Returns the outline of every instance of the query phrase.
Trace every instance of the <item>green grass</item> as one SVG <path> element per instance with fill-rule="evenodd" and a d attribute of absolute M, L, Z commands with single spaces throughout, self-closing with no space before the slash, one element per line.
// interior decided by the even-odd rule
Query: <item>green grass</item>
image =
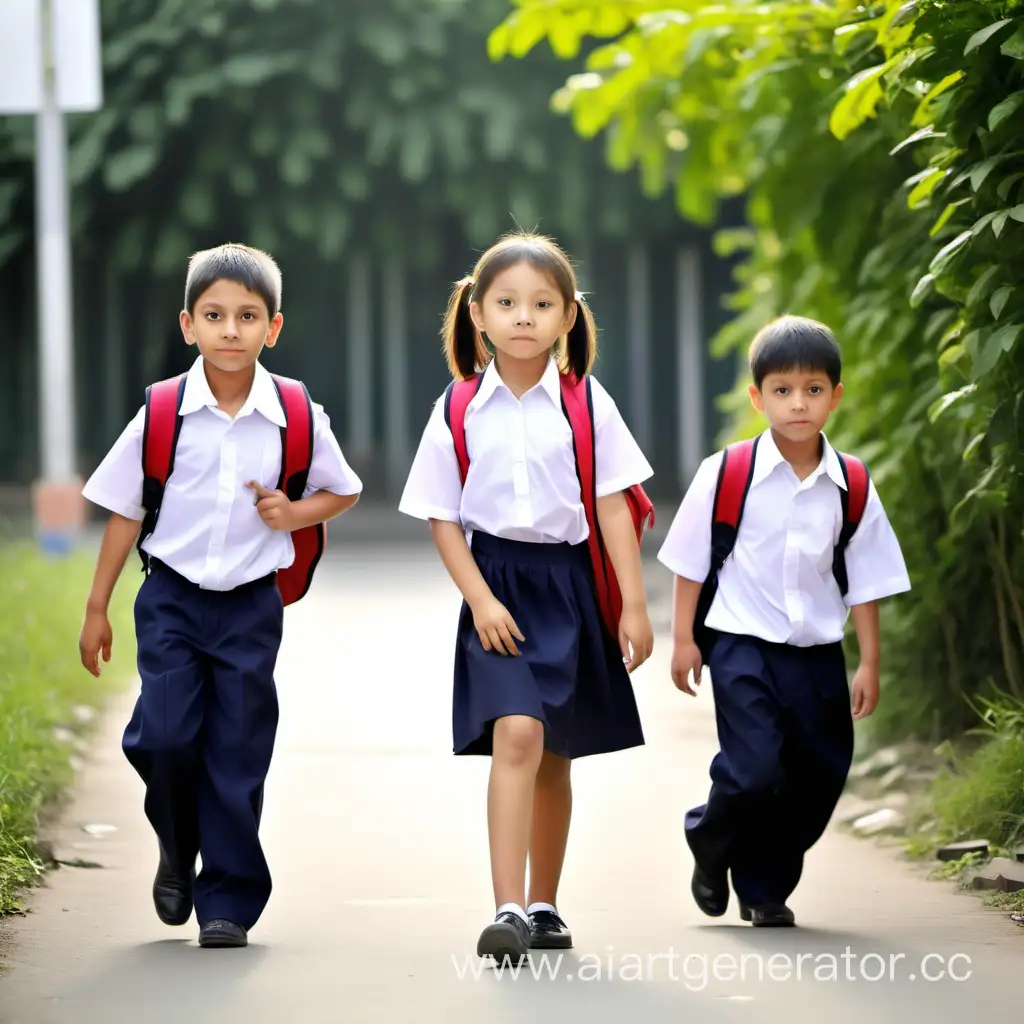
<path fill-rule="evenodd" d="M 997 892 L 987 894 L 984 900 L 985 905 L 1000 910 L 1018 914 L 1024 914 L 1024 890 L 1013 893 L 1001 893 Z"/>
<path fill-rule="evenodd" d="M 984 714 L 982 735 L 987 741 L 964 754 L 958 754 L 952 746 L 946 746 L 952 767 L 935 782 L 931 796 L 931 802 L 940 836 L 947 841 L 985 837 L 996 850 L 1008 851 L 1024 841 L 1024 704 L 1009 698 L 989 705 Z"/>
<path fill-rule="evenodd" d="M 941 863 L 930 872 L 931 878 L 955 882 L 962 889 L 971 889 L 971 877 L 976 870 L 984 866 L 989 858 L 978 854 L 968 854 L 955 861 Z M 1018 914 L 1024 914 L 1024 890 L 1011 893 L 988 891 L 980 893 L 983 905 L 998 910 Z"/>
<path fill-rule="evenodd" d="M 939 863 L 930 875 L 967 885 L 972 871 L 992 857 L 1014 857 L 1016 849 L 1024 845 L 1024 702 L 1005 694 L 978 707 L 980 726 L 969 734 L 942 744 L 936 751 L 945 763 L 944 771 L 928 789 L 914 796 L 907 810 L 907 827 L 901 841 L 905 853 L 913 859 L 933 858 L 938 847 L 951 842 L 980 839 L 989 841 L 988 857 L 968 855 L 955 862 Z M 986 897 L 997 905 L 1018 913 L 1024 912 L 1024 894 L 1012 894 L 1005 897 Z"/>
<path fill-rule="evenodd" d="M 39 554 L 33 544 L 0 541 L 0 798 L 0 915 L 19 910 L 18 893 L 39 879 L 44 868 L 36 844 L 40 814 L 55 809 L 74 776 L 72 759 L 77 753 L 76 740 L 87 740 L 91 727 L 82 708 L 100 709 L 108 696 L 132 678 L 135 653 L 131 606 L 141 574 L 125 573 L 118 586 L 110 614 L 114 637 L 111 663 L 103 664 L 100 680 L 88 674 L 79 661 L 77 642 L 94 563 L 91 552 L 77 552 L 67 559 L 51 560 Z"/>
<path fill-rule="evenodd" d="M 965 883 L 972 872 L 983 865 L 987 859 L 982 855 L 978 854 L 967 854 L 955 861 L 940 862 L 939 866 L 933 869 L 932 874 L 933 878 L 956 881 L 960 883 Z"/>

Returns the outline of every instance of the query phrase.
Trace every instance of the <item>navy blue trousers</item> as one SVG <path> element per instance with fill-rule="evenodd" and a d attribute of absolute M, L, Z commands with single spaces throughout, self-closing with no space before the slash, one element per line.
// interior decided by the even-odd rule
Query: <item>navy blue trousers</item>
<path fill-rule="evenodd" d="M 844 655 L 840 644 L 808 648 L 766 643 L 755 638 L 720 634 L 709 657 L 720 749 L 711 764 L 711 789 L 706 803 L 689 811 L 685 819 L 686 836 L 697 863 L 714 873 L 730 870 L 734 892 L 746 903 L 785 902 L 796 888 L 802 873 L 805 855 L 823 834 L 842 792 L 852 760 L 854 742 L 853 723 Z"/>
<path fill-rule="evenodd" d="M 144 808 L 170 866 L 186 875 L 201 855 L 202 867 L 193 890 L 198 924 L 224 917 L 248 929 L 256 924 L 271 894 L 271 877 L 258 835 L 264 783 L 270 764 L 279 719 L 274 672 L 282 633 L 283 605 L 273 576 L 230 592 L 204 591 L 165 567 L 157 566 L 143 583 L 134 604 L 141 692 L 123 737 L 123 751 L 146 785 Z"/>

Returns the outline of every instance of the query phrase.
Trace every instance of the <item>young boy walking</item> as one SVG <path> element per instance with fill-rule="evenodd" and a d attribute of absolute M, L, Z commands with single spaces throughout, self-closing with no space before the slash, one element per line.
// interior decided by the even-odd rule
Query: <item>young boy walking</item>
<path fill-rule="evenodd" d="M 853 721 L 871 715 L 879 698 L 878 600 L 911 589 L 902 553 L 872 482 L 861 463 L 833 450 L 822 431 L 842 395 L 840 348 L 828 327 L 803 318 L 783 316 L 757 335 L 750 350 L 751 401 L 771 424 L 754 442 L 743 442 L 707 458 L 696 473 L 659 552 L 659 560 L 674 573 L 672 678 L 678 689 L 693 696 L 705 663 L 711 672 L 720 750 L 711 763 L 708 801 L 686 813 L 685 832 L 696 863 L 690 889 L 700 909 L 711 917 L 724 915 L 729 903 L 729 873 L 743 919 L 757 926 L 792 926 L 796 920 L 787 903 L 801 876 L 805 855 L 823 833 L 844 787 L 853 754 Z M 850 688 L 841 643 L 849 613 L 859 640 L 860 664 Z"/>
<path fill-rule="evenodd" d="M 277 729 L 278 705 L 274 677 L 286 600 L 281 575 L 302 557 L 311 576 L 323 540 L 308 553 L 309 532 L 356 504 L 362 484 L 344 458 L 322 407 L 310 402 L 301 384 L 272 376 L 258 361 L 263 349 L 276 345 L 282 326 L 280 270 L 268 255 L 246 246 L 227 245 L 195 254 L 189 265 L 180 324 L 186 342 L 200 354 L 183 378 L 149 388 L 146 401 L 86 484 L 83 496 L 110 511 L 80 634 L 82 664 L 98 677 L 100 654 L 109 661 L 112 638 L 107 612 L 113 588 L 137 539 L 147 573 L 135 603 L 135 616 L 141 693 L 123 736 L 123 751 L 146 785 L 145 812 L 158 838 L 159 863 L 152 891 L 158 917 L 169 926 L 187 923 L 195 907 L 202 947 L 242 947 L 270 897 L 271 877 L 258 836 L 263 794 Z M 290 416 L 285 396 L 298 401 L 301 415 Z M 286 599 L 298 599 L 308 584 L 307 577 Z M 297 458 L 302 472 L 283 478 Z"/>

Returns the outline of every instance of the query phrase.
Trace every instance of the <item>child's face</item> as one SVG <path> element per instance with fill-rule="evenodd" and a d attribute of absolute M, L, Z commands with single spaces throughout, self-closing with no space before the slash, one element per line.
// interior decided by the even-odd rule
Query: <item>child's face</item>
<path fill-rule="evenodd" d="M 794 369 L 766 375 L 759 390 L 756 385 L 751 385 L 749 391 L 754 407 L 765 414 L 775 432 L 791 442 L 809 441 L 818 435 L 839 403 L 842 393 L 842 383 L 833 386 L 827 374 L 817 370 Z"/>
<path fill-rule="evenodd" d="M 476 327 L 483 332 L 498 352 L 511 359 L 530 360 L 546 354 L 560 337 L 573 326 L 577 310 L 576 302 L 566 304 L 559 290 L 550 278 L 527 262 L 520 262 L 498 273 L 480 302 L 471 303 L 470 314 Z"/>
<path fill-rule="evenodd" d="M 205 361 L 225 373 L 244 371 L 254 364 L 264 347 L 274 347 L 283 322 L 282 313 L 270 318 L 264 298 L 234 281 L 220 280 L 215 282 L 198 297 L 192 317 L 185 310 L 180 313 L 180 323 L 186 342 L 197 346 Z"/>

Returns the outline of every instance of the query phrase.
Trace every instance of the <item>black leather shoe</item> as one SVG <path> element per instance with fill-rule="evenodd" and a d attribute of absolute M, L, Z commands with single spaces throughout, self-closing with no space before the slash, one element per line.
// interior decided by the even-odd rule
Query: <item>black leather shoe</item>
<path fill-rule="evenodd" d="M 726 874 L 714 875 L 695 865 L 691 883 L 691 892 L 699 908 L 707 915 L 713 917 L 721 916 L 727 911 L 729 900 L 729 886 Z"/>
<path fill-rule="evenodd" d="M 752 914 L 750 906 L 742 901 L 739 901 L 739 914 L 742 921 L 749 922 L 752 920 Z"/>
<path fill-rule="evenodd" d="M 193 885 L 195 878 L 194 867 L 188 876 L 183 876 L 173 871 L 161 854 L 160 861 L 153 884 L 152 894 L 157 915 L 163 923 L 173 926 L 183 925 L 189 920 L 193 909 Z"/>
<path fill-rule="evenodd" d="M 245 929 L 239 925 L 224 919 L 212 919 L 201 926 L 199 940 L 199 945 L 208 948 L 238 948 L 247 946 L 247 934 Z"/>
<path fill-rule="evenodd" d="M 795 917 L 791 909 L 784 904 L 776 903 L 767 903 L 749 907 L 750 920 L 753 927 L 792 927 L 795 923 Z"/>
<path fill-rule="evenodd" d="M 565 949 L 573 947 L 571 933 L 565 923 L 558 914 L 545 910 L 539 910 L 530 915 L 530 944 L 531 948 L 552 949 Z"/>
<path fill-rule="evenodd" d="M 506 911 L 496 917 L 495 921 L 488 925 L 481 934 L 478 941 L 477 952 L 480 957 L 491 956 L 500 964 L 507 958 L 514 964 L 519 964 L 528 954 L 530 939 L 530 929 L 526 922 L 517 914 L 511 911 Z"/>

